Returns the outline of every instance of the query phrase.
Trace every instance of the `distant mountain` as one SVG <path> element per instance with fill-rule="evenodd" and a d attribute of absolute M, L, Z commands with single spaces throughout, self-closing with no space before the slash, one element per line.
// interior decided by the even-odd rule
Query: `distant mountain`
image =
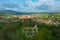
<path fill-rule="evenodd" d="M 30 13 L 26 12 L 21 12 L 10 10 L 2 10 L 1 12 L 0 10 L 0 15 L 4 14 L 11 15 L 24 15 L 35 14 L 47 14 L 45 13 L 50 14 L 55 14 L 57 12 L 28 12 Z M 59 11 L 58 13 L 60 13 Z"/>
<path fill-rule="evenodd" d="M 0 10 L 0 14 L 7 14 L 18 15 L 27 15 L 31 13 L 23 12 L 19 12 L 11 10 L 2 10 L 1 12 Z"/>

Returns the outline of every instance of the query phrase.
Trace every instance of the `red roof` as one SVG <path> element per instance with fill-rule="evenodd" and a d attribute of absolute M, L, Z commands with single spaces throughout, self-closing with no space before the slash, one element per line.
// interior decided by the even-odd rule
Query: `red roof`
<path fill-rule="evenodd" d="M 33 19 L 35 17 L 33 16 L 27 15 L 23 15 L 18 17 L 21 19 Z"/>

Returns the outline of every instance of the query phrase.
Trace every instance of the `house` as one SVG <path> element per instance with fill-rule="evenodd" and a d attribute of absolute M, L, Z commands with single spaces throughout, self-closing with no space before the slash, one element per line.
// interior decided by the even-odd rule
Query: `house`
<path fill-rule="evenodd" d="M 0 19 L 0 23 L 2 23 L 4 20 L 5 19 Z"/>
<path fill-rule="evenodd" d="M 5 18 L 4 16 L 0 16 L 0 23 L 4 23 L 3 22 Z"/>
<path fill-rule="evenodd" d="M 38 32 L 38 28 L 36 24 L 34 27 L 25 27 L 23 30 L 23 32 L 27 38 L 33 38 Z"/>
<path fill-rule="evenodd" d="M 19 19 L 23 21 L 21 22 L 30 21 L 36 21 L 36 18 L 34 16 L 30 15 L 23 15 L 19 16 Z"/>

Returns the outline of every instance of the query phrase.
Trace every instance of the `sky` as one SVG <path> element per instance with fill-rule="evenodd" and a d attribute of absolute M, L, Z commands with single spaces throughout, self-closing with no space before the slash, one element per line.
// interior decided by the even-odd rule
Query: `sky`
<path fill-rule="evenodd" d="M 60 12 L 60 0 L 0 0 L 0 10 L 12 10 L 22 12 Z"/>

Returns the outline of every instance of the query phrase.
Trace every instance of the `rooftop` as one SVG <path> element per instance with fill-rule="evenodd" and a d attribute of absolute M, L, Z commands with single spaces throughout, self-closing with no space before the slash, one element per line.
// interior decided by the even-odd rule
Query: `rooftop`
<path fill-rule="evenodd" d="M 30 15 L 22 15 L 18 17 L 20 18 L 18 19 L 31 19 L 36 18 L 34 16 Z"/>

